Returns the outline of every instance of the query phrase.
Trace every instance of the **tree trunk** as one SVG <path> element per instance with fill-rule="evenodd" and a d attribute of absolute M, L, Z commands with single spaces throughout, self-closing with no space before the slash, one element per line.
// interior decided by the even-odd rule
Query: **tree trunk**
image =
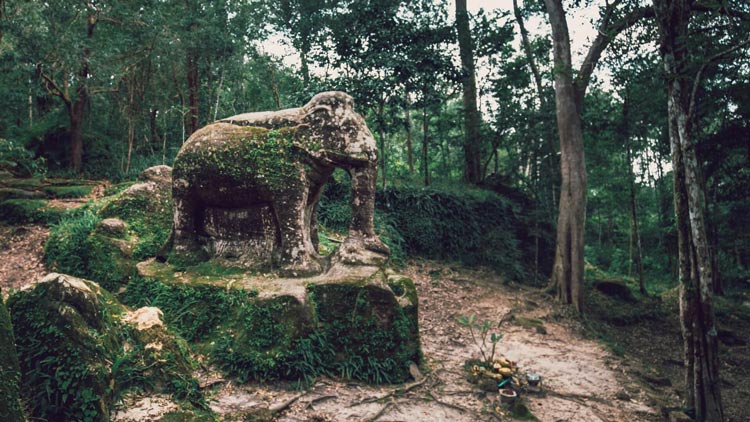
<path fill-rule="evenodd" d="M 580 114 L 580 105 L 576 100 L 576 88 L 573 84 L 569 36 L 566 19 L 561 0 L 545 0 L 552 31 L 555 72 L 556 115 L 561 151 L 561 185 L 557 231 L 557 240 L 554 264 L 549 286 L 555 290 L 558 298 L 562 303 L 572 304 L 579 313 L 583 313 L 584 233 L 586 202 L 586 174 Z"/>
<path fill-rule="evenodd" d="M 187 126 L 188 130 L 187 137 L 199 129 L 199 75 L 197 58 L 193 52 L 188 50 L 186 53 L 186 75 L 188 95 L 188 116 L 189 122 Z"/>
<path fill-rule="evenodd" d="M 149 127 L 151 140 L 150 141 L 152 145 L 156 145 L 161 144 L 161 138 L 158 133 L 157 120 L 158 113 L 159 115 L 158 109 L 151 109 L 149 112 Z"/>
<path fill-rule="evenodd" d="M 86 94 L 79 96 L 74 103 L 69 106 L 69 120 L 70 126 L 69 130 L 70 142 L 70 168 L 76 173 L 80 173 L 82 168 L 83 144 L 83 138 L 82 134 L 84 114 L 88 98 Z"/>
<path fill-rule="evenodd" d="M 661 38 L 661 51 L 667 82 L 669 129 L 674 179 L 675 214 L 678 234 L 680 294 L 680 310 L 685 352 L 686 382 L 688 393 L 686 399 L 687 408 L 694 410 L 694 421 L 723 422 L 723 408 L 721 398 L 719 372 L 718 339 L 712 300 L 713 272 L 705 225 L 705 196 L 695 152 L 694 124 L 690 109 L 693 98 L 690 93 L 690 78 L 684 73 L 688 56 L 687 43 L 691 1 L 686 0 L 654 0 Z"/>
<path fill-rule="evenodd" d="M 270 77 L 271 87 L 274 103 L 276 109 L 281 109 L 280 96 L 279 87 L 276 75 L 276 72 L 271 62 L 269 61 L 268 66 Z"/>
<path fill-rule="evenodd" d="M 471 36 L 468 13 L 466 7 L 466 0 L 456 0 L 456 20 L 462 71 L 464 129 L 464 158 L 465 164 L 464 171 L 465 181 L 475 184 L 482 180 L 480 152 L 481 134 L 480 129 L 481 117 L 477 105 L 477 95 L 473 48 L 473 41 Z"/>
<path fill-rule="evenodd" d="M 216 98 L 213 116 L 213 121 L 217 121 L 218 112 L 220 104 L 221 94 L 222 87 L 225 74 L 226 67 L 222 65 L 222 69 L 220 74 L 220 78 L 217 89 L 216 94 Z M 272 81 L 274 79 L 272 76 Z"/>
<path fill-rule="evenodd" d="M 384 113 L 385 99 L 379 101 L 377 114 L 379 139 L 379 158 L 381 169 L 381 183 L 383 188 L 385 188 L 387 183 L 386 172 L 386 164 L 387 160 L 386 147 L 386 141 L 385 128 Z"/>
<path fill-rule="evenodd" d="M 407 151 L 407 157 L 410 175 L 414 173 L 414 158 L 412 138 L 411 127 L 409 94 L 408 90 L 405 93 L 405 103 L 404 107 L 405 119 L 406 141 Z"/>
<path fill-rule="evenodd" d="M 637 208 L 635 182 L 635 176 L 633 170 L 632 147 L 630 138 L 629 115 L 629 97 L 626 87 L 623 106 L 623 128 L 622 132 L 625 140 L 626 148 L 626 163 L 628 168 L 629 182 L 630 206 L 630 213 L 632 228 L 632 235 L 631 242 L 634 241 L 635 245 L 635 259 L 631 260 L 631 264 L 634 260 L 638 273 L 640 294 L 647 294 L 645 287 L 643 268 L 643 260 L 640 234 L 637 213 Z"/>
<path fill-rule="evenodd" d="M 423 143 L 422 141 L 422 159 L 424 182 L 425 186 L 429 186 L 431 181 L 430 178 L 428 156 L 428 129 L 427 108 L 426 104 L 423 108 L 422 117 Z"/>

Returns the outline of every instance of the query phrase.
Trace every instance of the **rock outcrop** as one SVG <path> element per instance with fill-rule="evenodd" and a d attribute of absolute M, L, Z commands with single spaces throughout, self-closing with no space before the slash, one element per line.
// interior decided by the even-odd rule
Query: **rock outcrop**
<path fill-rule="evenodd" d="M 160 311 L 150 308 L 130 311 L 95 282 L 52 272 L 34 285 L 12 295 L 8 301 L 14 327 L 25 334 L 17 339 L 24 394 L 34 417 L 50 420 L 108 420 L 113 401 L 131 387 L 185 395 L 183 391 L 176 391 L 175 380 L 191 380 L 191 363 L 185 342 L 169 332 L 161 320 Z"/>

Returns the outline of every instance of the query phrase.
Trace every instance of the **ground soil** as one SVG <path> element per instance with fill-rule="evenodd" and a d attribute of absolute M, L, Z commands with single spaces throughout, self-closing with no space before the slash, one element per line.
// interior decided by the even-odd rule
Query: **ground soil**
<path fill-rule="evenodd" d="M 491 272 L 426 261 L 414 261 L 401 271 L 415 280 L 420 300 L 420 329 L 424 358 L 416 380 L 402 385 L 375 386 L 357 382 L 324 378 L 301 390 L 288 383 L 238 385 L 207 368 L 198 375 L 213 411 L 229 420 L 330 421 L 467 421 L 512 420 L 506 408 L 498 405 L 498 391 L 485 391 L 469 382 L 470 376 L 464 368 L 467 359 L 480 358 L 480 351 L 467 330 L 456 321 L 459 316 L 477 315 L 477 319 L 493 321 L 493 331 L 504 335 L 497 348 L 497 355 L 516 361 L 521 374 L 534 371 L 543 377 L 541 394 L 527 394 L 522 398 L 533 415 L 541 421 L 661 421 L 671 411 L 678 408 L 682 391 L 681 343 L 676 307 L 668 306 L 666 317 L 646 319 L 626 326 L 599 325 L 597 333 L 606 339 L 606 345 L 594 339 L 587 326 L 538 290 L 515 284 L 505 284 L 500 277 Z M 727 421 L 750 421 L 748 378 L 750 327 L 733 312 L 719 312 L 722 343 L 722 374 Z M 47 271 L 43 264 L 43 246 L 49 230 L 39 226 L 0 226 L 0 289 L 18 288 L 37 279 Z M 168 397 L 128 395 L 119 406 L 114 421 L 158 420 L 159 416 L 178 408 Z"/>
<path fill-rule="evenodd" d="M 9 289 L 18 289 L 37 280 L 46 274 L 47 270 L 44 265 L 43 259 L 45 243 L 49 235 L 49 228 L 34 225 L 18 226 L 7 226 L 0 223 L 0 288 L 6 297 Z"/>
<path fill-rule="evenodd" d="M 425 358 L 419 379 L 403 385 L 372 386 L 357 382 L 323 379 L 300 391 L 287 384 L 258 384 L 238 385 L 223 379 L 216 373 L 202 373 L 201 382 L 213 391 L 211 406 L 213 411 L 232 420 L 246 420 L 247 415 L 270 410 L 269 420 L 288 421 L 464 421 L 511 420 L 507 409 L 500 405 L 497 390 L 484 391 L 470 381 L 469 372 L 464 369 L 466 361 L 480 356 L 480 348 L 473 342 L 468 330 L 457 322 L 458 316 L 474 314 L 480 319 L 493 321 L 493 331 L 504 335 L 497 348 L 497 355 L 517 361 L 521 373 L 534 372 L 543 376 L 543 393 L 527 394 L 523 400 L 535 417 L 542 421 L 662 421 L 660 409 L 639 383 L 623 373 L 621 360 L 610 353 L 601 345 L 579 334 L 575 325 L 570 325 L 546 296 L 533 289 L 503 284 L 499 277 L 489 272 L 443 266 L 433 262 L 414 262 L 403 271 L 416 281 L 420 300 L 420 331 Z M 133 421 L 142 414 L 143 402 L 152 398 L 132 399 L 126 407 L 137 411 L 125 411 L 114 416 L 116 421 Z"/>

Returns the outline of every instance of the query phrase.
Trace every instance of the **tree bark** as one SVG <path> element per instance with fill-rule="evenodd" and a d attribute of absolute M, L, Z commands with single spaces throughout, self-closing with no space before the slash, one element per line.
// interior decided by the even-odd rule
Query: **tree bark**
<path fill-rule="evenodd" d="M 560 153 L 561 179 L 555 260 L 549 286 L 550 290 L 555 290 L 560 301 L 574 306 L 579 313 L 583 313 L 584 239 L 584 231 L 586 204 L 586 174 L 581 123 L 581 115 L 585 93 L 594 70 L 603 52 L 615 36 L 644 18 L 654 16 L 653 8 L 637 8 L 615 21 L 609 20 L 619 2 L 608 3 L 596 36 L 574 80 L 570 50 L 570 40 L 565 13 L 561 0 L 545 0 L 552 32 L 557 126 L 560 140 Z"/>
<path fill-rule="evenodd" d="M 564 11 L 561 0 L 545 0 L 552 31 L 555 72 L 556 115 L 561 151 L 561 187 L 557 228 L 557 240 L 554 264 L 549 286 L 555 290 L 558 298 L 562 303 L 572 304 L 579 313 L 583 313 L 584 307 L 583 286 L 584 264 L 584 232 L 586 201 L 586 175 L 580 112 L 581 105 L 577 104 L 576 88 L 573 83 L 569 34 Z"/>
<path fill-rule="evenodd" d="M 633 170 L 632 147 L 630 138 L 629 121 L 629 97 L 626 87 L 623 106 L 623 134 L 626 145 L 626 163 L 628 167 L 629 183 L 630 209 L 632 229 L 632 235 L 631 242 L 634 241 L 635 245 L 635 254 L 634 259 L 638 273 L 640 293 L 645 295 L 647 292 L 645 288 L 645 283 L 643 269 L 643 260 L 641 244 L 641 239 L 638 221 L 635 182 L 635 176 Z"/>
<path fill-rule="evenodd" d="M 518 0 L 513 0 L 513 11 L 521 36 L 521 44 L 534 80 L 539 102 L 539 109 L 536 115 L 536 120 L 535 125 L 540 129 L 542 145 L 536 148 L 540 156 L 536 158 L 535 163 L 537 170 L 535 174 L 537 175 L 536 180 L 538 187 L 542 172 L 538 170 L 540 164 L 540 157 L 548 164 L 544 168 L 547 175 L 547 180 L 556 181 L 560 179 L 560 175 L 556 171 L 559 167 L 554 140 L 544 121 L 548 108 L 548 101 L 544 95 L 544 91 L 541 74 L 539 70 L 534 57 L 522 14 L 518 4 Z M 545 201 L 550 209 L 554 209 L 556 205 L 554 202 Z M 537 197 L 541 191 L 537 187 L 536 191 Z"/>
<path fill-rule="evenodd" d="M 387 183 L 386 170 L 387 157 L 386 150 L 385 118 L 384 116 L 385 106 L 385 99 L 381 99 L 378 104 L 377 114 L 379 141 L 379 149 L 381 172 L 381 184 L 384 189 Z"/>
<path fill-rule="evenodd" d="M 410 109 L 409 94 L 408 89 L 405 93 L 405 103 L 404 107 L 405 119 L 406 141 L 407 151 L 407 158 L 410 175 L 414 173 L 414 157 L 412 137 L 411 128 Z"/>
<path fill-rule="evenodd" d="M 678 233 L 680 294 L 680 310 L 685 352 L 686 382 L 688 393 L 686 399 L 687 407 L 694 410 L 694 421 L 723 422 L 723 408 L 720 389 L 718 343 L 712 299 L 713 272 L 705 225 L 705 195 L 695 152 L 694 123 L 691 111 L 694 97 L 691 93 L 685 69 L 688 58 L 687 43 L 690 14 L 690 0 L 653 0 L 661 37 L 661 52 L 667 82 L 669 129 L 674 179 L 675 214 Z"/>
<path fill-rule="evenodd" d="M 473 51 L 474 47 L 470 31 L 469 18 L 466 6 L 466 0 L 456 0 L 456 21 L 460 55 L 462 67 L 463 105 L 464 125 L 464 159 L 465 163 L 464 174 L 466 181 L 473 184 L 480 182 L 483 176 L 481 166 L 480 152 L 481 134 L 480 130 L 481 118 L 477 105 L 477 94 L 474 59 Z"/>
<path fill-rule="evenodd" d="M 188 133 L 185 135 L 189 136 L 199 129 L 199 75 L 197 58 L 193 51 L 188 50 L 186 53 L 186 75 L 188 95 Z"/>
<path fill-rule="evenodd" d="M 422 111 L 422 128 L 423 132 L 422 153 L 422 159 L 424 182 L 425 186 L 429 186 L 431 181 L 430 176 L 429 170 L 428 151 L 428 126 L 427 109 L 427 105 L 425 104 Z"/>

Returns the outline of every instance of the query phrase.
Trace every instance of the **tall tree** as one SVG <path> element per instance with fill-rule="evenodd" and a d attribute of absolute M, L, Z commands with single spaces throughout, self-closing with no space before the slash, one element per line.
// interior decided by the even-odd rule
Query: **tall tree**
<path fill-rule="evenodd" d="M 620 2 L 609 3 L 602 13 L 602 17 L 597 36 L 590 47 L 577 75 L 573 72 L 569 34 L 566 16 L 561 0 L 544 0 L 552 31 L 557 125 L 561 154 L 561 184 L 558 215 L 555 259 L 549 287 L 555 290 L 560 302 L 573 305 L 579 313 L 583 313 L 584 237 L 586 210 L 586 174 L 581 117 L 584 96 L 594 70 L 602 54 L 613 38 L 623 30 L 633 25 L 644 17 L 654 14 L 652 9 L 638 7 L 616 19 L 614 15 Z"/>
<path fill-rule="evenodd" d="M 481 133 L 480 128 L 481 116 L 477 106 L 477 93 L 474 58 L 474 46 L 469 21 L 469 15 L 467 11 L 466 0 L 455 0 L 457 31 L 462 70 L 461 75 L 461 80 L 463 91 L 464 143 L 464 173 L 466 181 L 470 183 L 479 183 L 483 177 L 481 166 L 480 150 L 481 144 Z"/>
<path fill-rule="evenodd" d="M 554 265 L 550 283 L 555 286 L 558 299 L 567 304 L 573 304 L 578 312 L 583 312 L 584 231 L 586 204 L 586 174 L 580 111 L 581 106 L 577 100 L 576 87 L 573 80 L 570 39 L 565 14 L 561 0 L 545 0 L 552 30 L 555 75 L 556 111 L 561 153 L 561 173 L 562 179 L 557 226 L 557 240 Z"/>
<path fill-rule="evenodd" d="M 695 74 L 691 74 L 691 49 L 689 28 L 694 5 L 692 0 L 653 0 L 660 36 L 660 46 L 668 97 L 668 118 L 674 182 L 674 200 L 678 238 L 680 294 L 680 314 L 684 341 L 687 395 L 687 407 L 694 412 L 696 421 L 723 421 L 723 416 L 719 372 L 718 338 L 712 296 L 714 271 L 706 228 L 705 205 L 705 188 L 696 151 L 696 102 L 702 78 L 707 66 L 750 44 L 750 37 L 724 50 L 706 58 Z"/>

